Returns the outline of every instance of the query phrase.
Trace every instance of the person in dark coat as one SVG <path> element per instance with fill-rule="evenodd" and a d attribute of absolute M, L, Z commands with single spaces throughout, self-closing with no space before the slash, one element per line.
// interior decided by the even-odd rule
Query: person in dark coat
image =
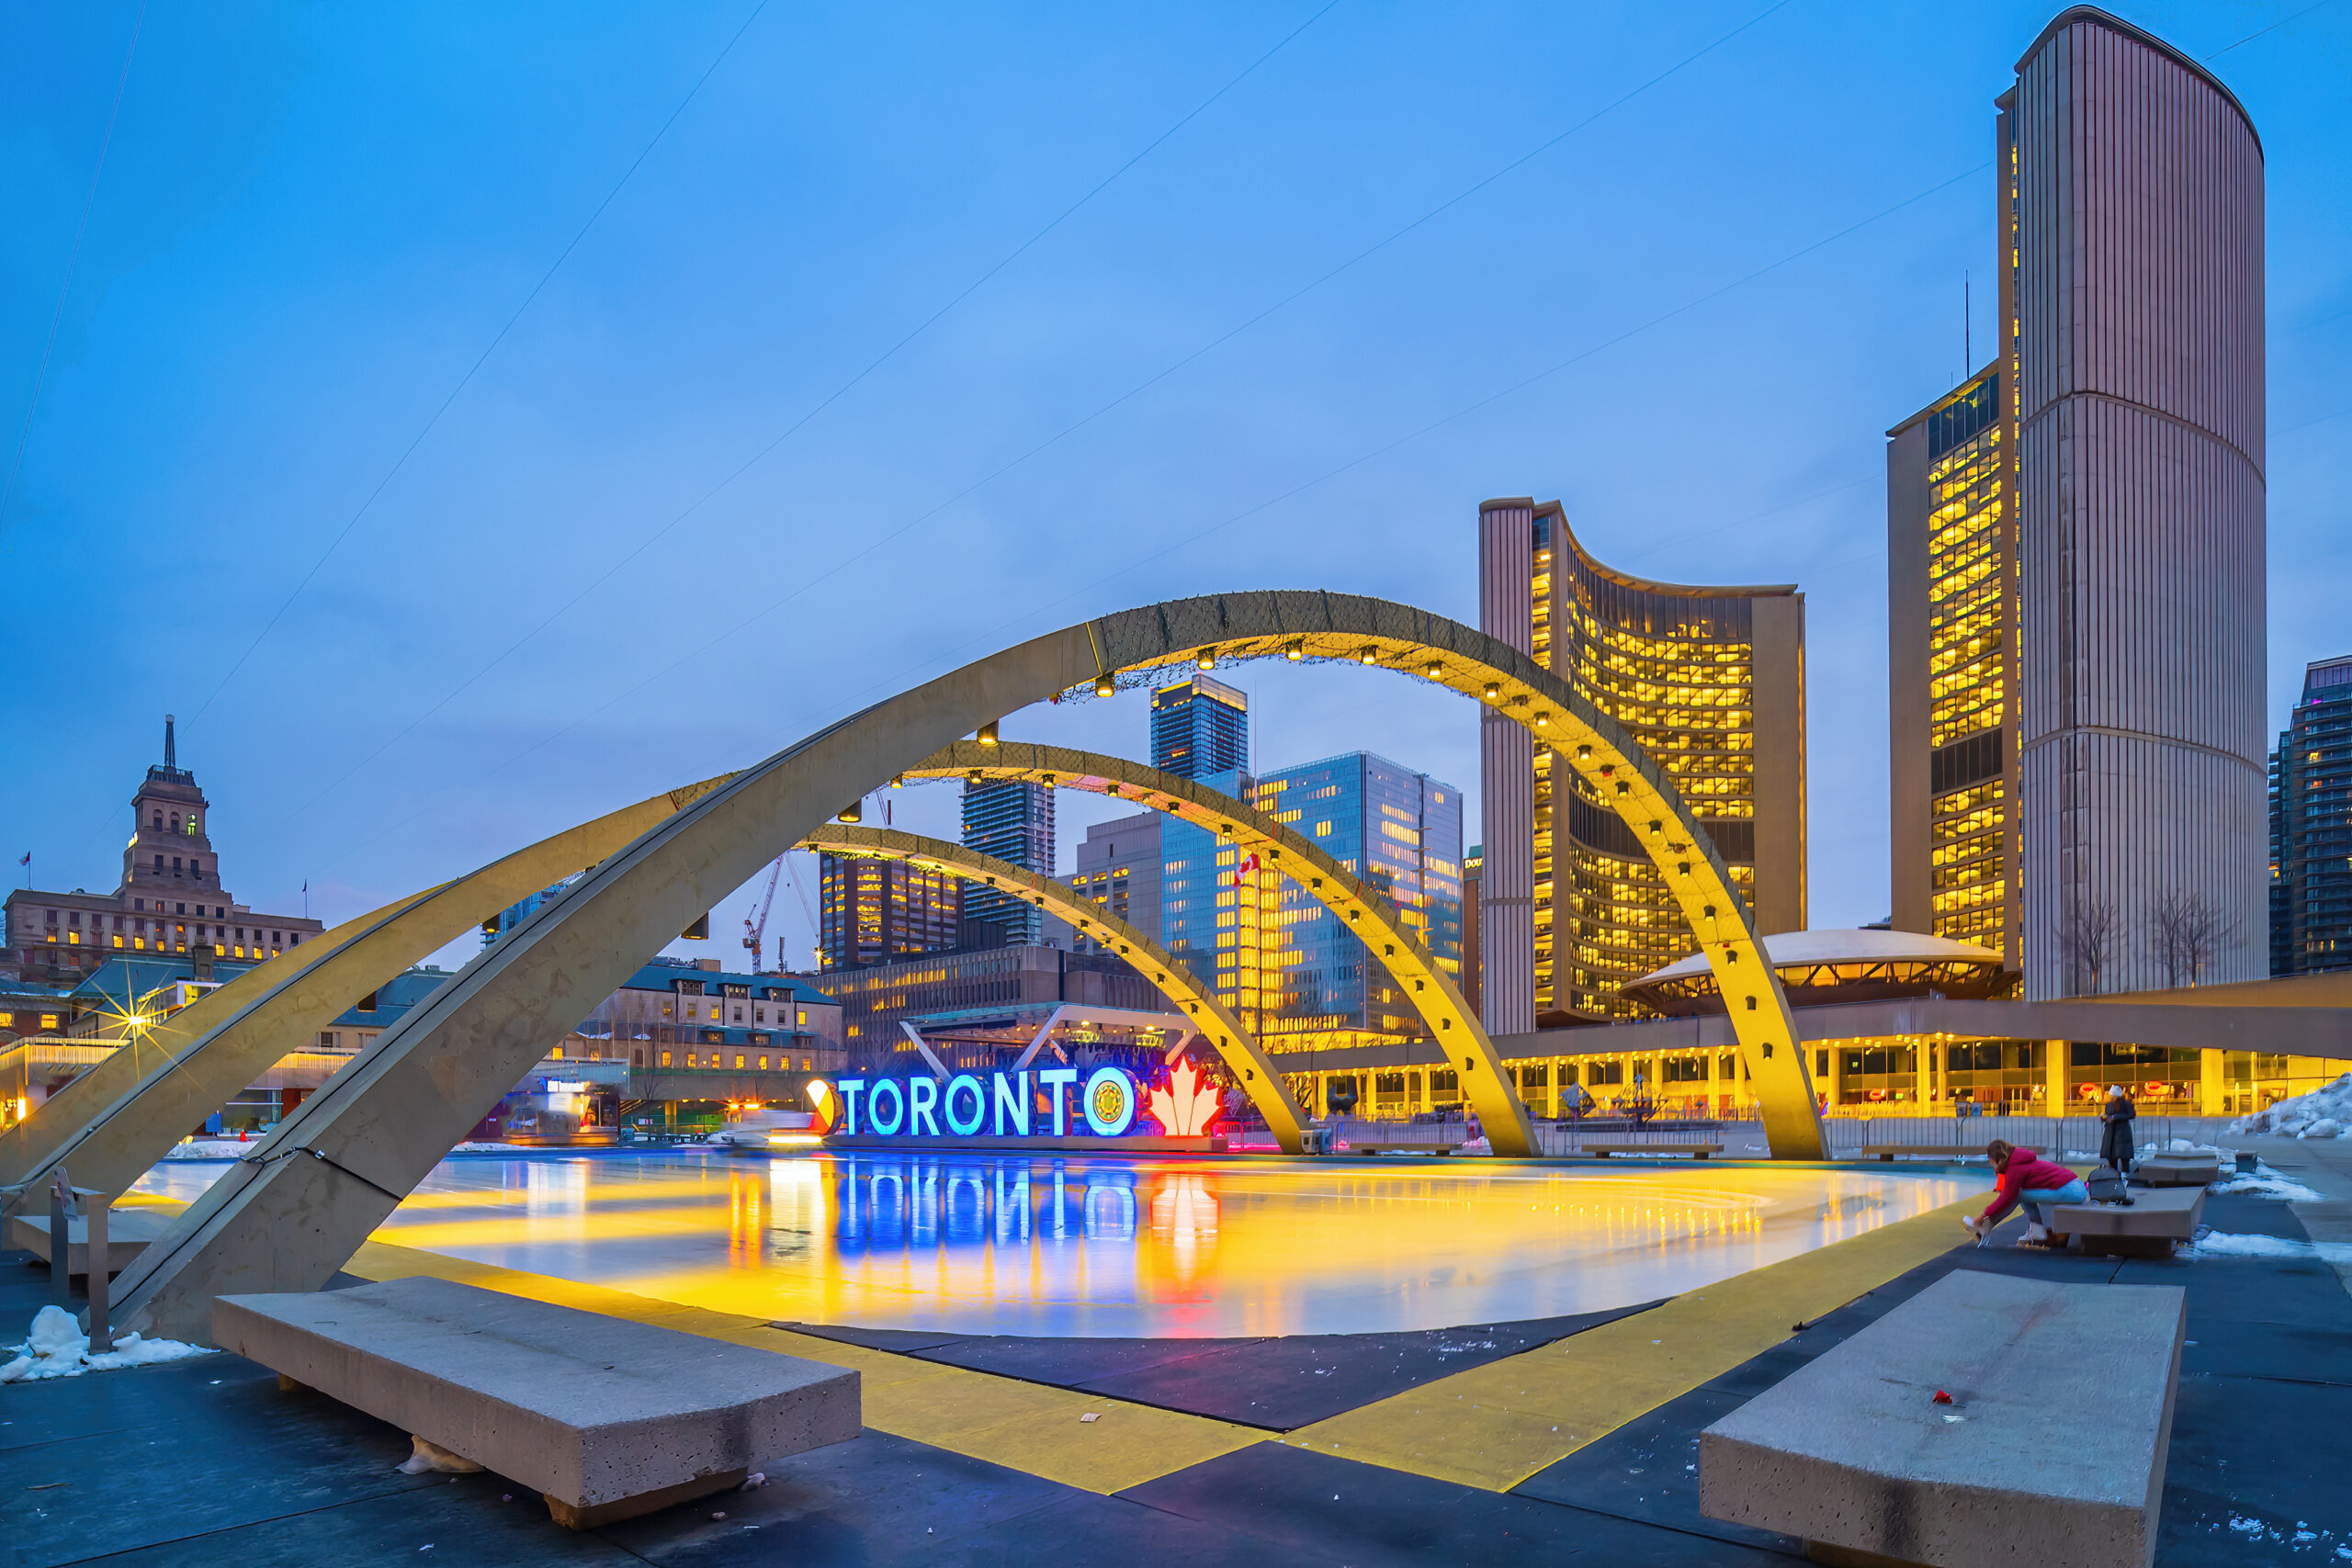
<path fill-rule="evenodd" d="M 2109 1085 L 2104 1111 L 2100 1155 L 2101 1163 L 2112 1168 L 2120 1174 L 2125 1172 L 2133 1162 L 2135 1151 L 2132 1124 L 2136 1115 L 2135 1106 L 2119 1085 Z"/>

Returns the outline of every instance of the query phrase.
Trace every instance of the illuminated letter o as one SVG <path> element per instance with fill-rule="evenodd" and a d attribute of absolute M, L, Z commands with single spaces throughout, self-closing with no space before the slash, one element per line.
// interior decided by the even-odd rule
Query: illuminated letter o
<path fill-rule="evenodd" d="M 905 1106 L 904 1092 L 896 1079 L 883 1078 L 875 1082 L 867 1096 L 867 1122 L 870 1130 L 877 1135 L 890 1136 L 898 1134 L 903 1122 Z M 892 1109 L 886 1122 L 879 1108 L 885 1098 L 886 1092 Z"/>
<path fill-rule="evenodd" d="M 971 1136 L 978 1132 L 986 1115 L 986 1098 L 980 1081 L 971 1074 L 959 1074 L 950 1078 L 944 1096 L 943 1111 L 949 1131 L 958 1136 Z M 969 1095 L 971 1104 L 968 1121 L 958 1115 L 958 1095 L 967 1091 Z"/>
<path fill-rule="evenodd" d="M 1081 1100 L 1085 1116 L 1091 1130 L 1099 1136 L 1117 1136 L 1126 1132 L 1134 1121 L 1136 1100 L 1129 1077 L 1118 1068 L 1106 1066 L 1098 1068 L 1088 1079 Z"/>

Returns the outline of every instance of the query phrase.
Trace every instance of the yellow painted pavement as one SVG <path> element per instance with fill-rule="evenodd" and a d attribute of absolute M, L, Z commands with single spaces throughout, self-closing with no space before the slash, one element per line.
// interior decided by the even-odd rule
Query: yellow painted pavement
<path fill-rule="evenodd" d="M 1528 1352 L 1448 1377 L 1290 1433 L 1285 1441 L 1358 1461 L 1495 1491 L 1506 1490 L 1611 1431 L 1789 1339 L 1796 1324 L 1815 1319 L 1954 1247 L 1963 1214 L 1986 1201 L 1979 1195 L 1685 1294 L 1657 1307 Z"/>
<path fill-rule="evenodd" d="M 944 1365 L 774 1327 L 763 1320 L 460 1259 L 370 1239 L 346 1266 L 347 1272 L 370 1280 L 422 1276 L 440 1278 L 854 1369 L 861 1372 L 865 1426 L 1099 1494 L 1112 1494 L 1262 1440 L 1267 1434 L 1253 1428 Z"/>

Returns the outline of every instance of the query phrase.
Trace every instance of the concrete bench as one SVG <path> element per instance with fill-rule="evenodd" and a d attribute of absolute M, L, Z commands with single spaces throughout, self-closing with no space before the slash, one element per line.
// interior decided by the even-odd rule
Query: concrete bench
<path fill-rule="evenodd" d="M 2077 1238 L 2086 1252 L 2113 1256 L 2168 1257 L 2175 1244 L 2194 1238 L 2207 1195 L 2203 1186 L 2180 1186 L 2132 1191 L 2132 1204 L 2127 1208 L 2104 1204 L 2055 1205 L 2046 1210 L 2051 1229 Z"/>
<path fill-rule="evenodd" d="M 2154 1549 L 2185 1321 L 2185 1293 L 2179 1287 L 2067 1284 L 1960 1269 L 1710 1427 L 1700 1437 L 1701 1510 L 1710 1517 L 1802 1537 L 1817 1562 L 1939 1564 L 1951 1568 L 2030 1562 L 2070 1568 L 2149 1568 Z M 1952 1395 L 1950 1405 L 1932 1403 L 1939 1389 Z"/>
<path fill-rule="evenodd" d="M 2221 1174 L 2220 1157 L 2213 1155 L 2154 1154 L 2137 1161 L 2132 1171 L 2133 1177 L 2152 1187 L 2203 1186 L 2218 1179 Z"/>
<path fill-rule="evenodd" d="M 333 1292 L 219 1296 L 212 1321 L 216 1344 L 495 1472 L 539 1490 L 559 1523 L 584 1529 L 740 1485 L 753 1463 L 855 1438 L 861 1427 L 861 1380 L 854 1371 L 447 1281 L 410 1278 Z"/>
<path fill-rule="evenodd" d="M 1585 1143 L 1580 1147 L 1568 1151 L 1571 1156 L 1581 1155 L 1605 1158 L 1616 1155 L 1646 1156 L 1685 1156 L 1696 1159 L 1706 1159 L 1710 1155 L 1721 1153 L 1725 1145 L 1719 1143 Z"/>
<path fill-rule="evenodd" d="M 1861 1157 L 1874 1157 L 1885 1164 L 1900 1156 L 1930 1157 L 1951 1160 L 1983 1156 L 1983 1145 L 1937 1145 L 1873 1144 L 1865 1145 L 1859 1151 Z"/>
<path fill-rule="evenodd" d="M 107 1273 L 118 1274 L 139 1257 L 150 1242 L 161 1235 L 176 1215 L 151 1208 L 109 1208 L 107 1229 Z M 16 1246 L 34 1253 L 45 1262 L 51 1261 L 51 1217 L 45 1213 L 15 1216 L 10 1223 L 11 1238 Z M 74 1276 L 88 1275 L 87 1221 L 76 1215 L 67 1220 L 67 1273 Z"/>

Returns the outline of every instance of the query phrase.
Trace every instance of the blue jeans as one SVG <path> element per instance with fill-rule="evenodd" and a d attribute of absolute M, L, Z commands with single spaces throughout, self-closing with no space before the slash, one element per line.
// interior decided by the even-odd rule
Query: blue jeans
<path fill-rule="evenodd" d="M 2019 1203 L 2026 1211 L 2032 1223 L 2047 1226 L 2048 1220 L 2044 1213 L 2045 1207 L 2062 1204 L 2081 1204 L 2088 1201 L 2088 1194 L 2084 1182 L 2078 1178 L 2061 1189 L 2029 1190 L 2020 1193 Z"/>

